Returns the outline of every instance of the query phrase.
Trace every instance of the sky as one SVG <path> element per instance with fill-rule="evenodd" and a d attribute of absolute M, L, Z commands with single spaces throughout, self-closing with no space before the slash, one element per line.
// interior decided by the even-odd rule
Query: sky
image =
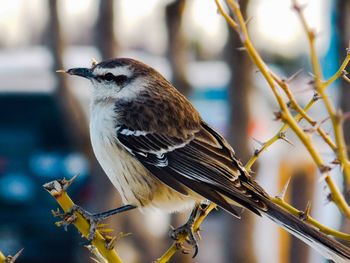
<path fill-rule="evenodd" d="M 296 15 L 291 9 L 291 0 L 251 0 L 248 11 L 251 18 L 249 28 L 258 47 L 279 53 L 288 50 L 291 56 L 297 55 L 305 49 L 304 45 L 300 45 L 300 39 L 303 39 L 303 33 Z M 164 19 L 164 5 L 170 1 L 158 0 L 118 0 L 116 4 L 116 33 L 122 46 L 134 45 L 144 47 L 152 53 L 161 54 L 165 52 L 166 44 L 166 39 Z M 25 45 L 35 32 L 44 28 L 47 20 L 47 6 L 45 0 L 0 0 L 0 28 L 3 38 L 1 42 L 7 47 L 16 47 Z M 227 28 L 224 20 L 218 14 L 213 0 L 189 0 L 183 23 L 187 37 L 205 44 L 203 48 L 215 53 L 223 48 L 227 36 Z M 68 38 L 78 37 L 81 33 L 81 28 L 91 28 L 96 20 L 98 1 L 90 0 L 61 0 L 59 8 L 62 27 Z M 328 41 L 322 41 L 322 37 L 327 38 L 329 30 L 329 24 L 325 16 L 326 10 L 330 4 L 324 0 L 299 0 L 300 3 L 306 6 L 305 13 L 309 23 L 321 36 L 320 45 L 324 48 Z"/>

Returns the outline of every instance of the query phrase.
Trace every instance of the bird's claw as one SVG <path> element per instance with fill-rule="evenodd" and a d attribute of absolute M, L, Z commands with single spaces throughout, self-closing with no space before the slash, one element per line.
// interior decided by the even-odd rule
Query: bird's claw
<path fill-rule="evenodd" d="M 73 205 L 73 206 L 69 212 L 72 213 L 77 212 L 87 220 L 90 224 L 89 233 L 87 237 L 87 239 L 89 243 L 95 238 L 96 232 L 98 225 L 101 220 L 101 218 L 90 213 L 81 207 L 77 205 Z"/>
<path fill-rule="evenodd" d="M 183 236 L 186 236 L 186 241 L 189 245 L 193 247 L 194 251 L 192 258 L 196 257 L 198 253 L 198 243 L 194 233 L 193 226 L 187 223 L 186 224 L 178 228 L 170 230 L 169 236 L 174 240 L 177 241 Z M 177 248 L 183 252 L 181 253 L 188 254 L 189 254 L 189 252 L 186 248 L 185 249 L 181 243 L 177 243 Z"/>
<path fill-rule="evenodd" d="M 75 222 L 77 218 L 77 216 L 75 212 L 77 212 L 83 217 L 90 223 L 90 227 L 88 237 L 87 235 L 87 240 L 86 244 L 90 244 L 93 239 L 94 239 L 98 225 L 98 223 L 102 220 L 99 217 L 92 214 L 85 210 L 81 207 L 77 205 L 73 205 L 73 206 L 69 211 L 65 213 L 61 213 L 58 211 L 52 211 L 52 212 L 55 217 L 59 217 L 63 219 L 63 220 L 56 222 L 56 225 L 60 227 L 62 226 L 67 232 L 67 226 Z"/>

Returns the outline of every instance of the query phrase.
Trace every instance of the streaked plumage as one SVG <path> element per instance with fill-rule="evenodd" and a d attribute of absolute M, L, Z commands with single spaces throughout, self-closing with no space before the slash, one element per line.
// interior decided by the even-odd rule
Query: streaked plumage
<path fill-rule="evenodd" d="M 179 211 L 190 208 L 202 200 L 209 200 L 239 218 L 241 207 L 247 208 L 258 215 L 267 216 L 316 249 L 327 258 L 340 262 L 349 262 L 350 250 L 291 215 L 270 201 L 270 197 L 248 174 L 225 139 L 201 119 L 200 115 L 186 98 L 182 95 L 154 69 L 140 62 L 130 59 L 112 59 L 100 63 L 89 69 L 70 69 L 68 73 L 89 78 L 94 86 L 91 107 L 91 119 L 90 130 L 93 148 L 97 158 L 106 173 L 123 198 L 123 202 L 145 208 L 156 207 L 169 211 Z"/>

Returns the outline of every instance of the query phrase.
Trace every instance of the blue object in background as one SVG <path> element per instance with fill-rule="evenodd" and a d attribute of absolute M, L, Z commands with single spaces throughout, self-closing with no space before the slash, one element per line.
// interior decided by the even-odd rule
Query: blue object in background
<path fill-rule="evenodd" d="M 31 178 L 24 174 L 20 173 L 8 173 L 1 177 L 0 178 L 0 199 L 7 203 L 16 204 L 20 204 L 29 203 L 34 200 L 36 189 L 35 191 L 35 186 L 34 182 Z"/>

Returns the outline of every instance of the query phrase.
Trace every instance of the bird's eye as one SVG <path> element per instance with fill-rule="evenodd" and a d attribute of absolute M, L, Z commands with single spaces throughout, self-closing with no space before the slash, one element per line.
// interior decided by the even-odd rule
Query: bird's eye
<path fill-rule="evenodd" d="M 97 79 L 104 81 L 111 82 L 113 82 L 112 81 L 118 85 L 123 85 L 128 79 L 129 78 L 125 75 L 118 75 L 116 76 L 111 73 L 105 73 L 107 74 L 98 77 Z"/>
<path fill-rule="evenodd" d="M 114 80 L 115 76 L 111 73 L 108 73 L 104 75 L 103 78 L 103 79 L 107 81 L 111 81 Z"/>

